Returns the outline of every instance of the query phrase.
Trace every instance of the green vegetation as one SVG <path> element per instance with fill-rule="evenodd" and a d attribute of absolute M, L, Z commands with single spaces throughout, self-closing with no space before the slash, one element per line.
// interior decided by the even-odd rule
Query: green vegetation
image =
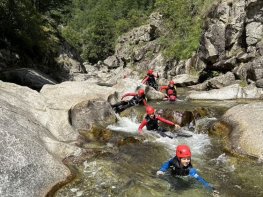
<path fill-rule="evenodd" d="M 192 56 L 193 52 L 194 52 L 198 49 L 200 41 L 203 24 L 205 14 L 214 1 L 215 0 L 157 0 L 156 5 L 157 9 L 163 14 L 165 21 L 166 28 L 168 31 L 166 37 L 162 39 L 162 45 L 166 48 L 165 52 L 165 56 L 172 59 L 174 58 L 179 59 L 186 59 Z"/>
<path fill-rule="evenodd" d="M 102 60 L 113 53 L 116 40 L 118 36 L 136 26 L 143 24 L 153 9 L 155 0 L 73 0 L 73 4 L 71 12 L 72 18 L 67 21 L 67 25 L 61 29 L 63 36 L 74 46 L 78 49 L 83 59 L 90 61 L 92 63 L 96 63 L 98 60 Z"/>
<path fill-rule="evenodd" d="M 58 38 L 54 35 L 57 33 L 55 25 L 51 23 L 51 18 L 46 16 L 51 14 L 54 10 L 58 11 L 62 6 L 60 5 L 65 5 L 70 2 L 67 0 L 56 0 L 58 1 L 50 0 L 33 0 L 22 0 L 18 1 L 12 0 L 0 0 L 0 45 L 6 48 L 11 48 L 21 55 L 22 58 L 29 57 L 32 59 L 38 59 L 38 61 L 44 61 L 45 57 L 50 57 L 50 54 L 57 52 L 58 46 Z"/>
<path fill-rule="evenodd" d="M 12 48 L 25 54 L 32 59 L 36 59 L 47 64 L 52 64 L 52 62 L 44 62 L 53 58 L 58 51 L 61 39 L 65 38 L 68 42 L 76 48 L 83 59 L 92 63 L 102 60 L 113 53 L 117 38 L 122 34 L 137 26 L 147 23 L 148 16 L 154 11 L 158 11 L 163 15 L 166 28 L 166 34 L 161 41 L 167 57 L 171 59 L 185 59 L 191 56 L 193 52 L 198 50 L 203 22 L 203 17 L 209 7 L 214 0 L 33 0 L 22 0 L 18 1 L 12 0 L 0 0 L 0 42 L 1 46 Z M 62 38 L 59 34 L 58 27 L 62 34 Z"/>
<path fill-rule="evenodd" d="M 215 0 L 140 0 L 95 0 L 73 0 L 72 17 L 62 29 L 63 36 L 74 46 L 78 49 L 84 59 L 94 63 L 105 58 L 113 53 L 117 37 L 134 27 L 138 26 L 146 22 L 149 15 L 152 11 L 159 11 L 164 17 L 166 29 L 168 30 L 166 35 L 161 41 L 161 43 L 165 49 L 165 56 L 171 59 L 184 59 L 188 58 L 197 50 L 199 46 L 202 28 L 205 14 L 214 1 Z"/>

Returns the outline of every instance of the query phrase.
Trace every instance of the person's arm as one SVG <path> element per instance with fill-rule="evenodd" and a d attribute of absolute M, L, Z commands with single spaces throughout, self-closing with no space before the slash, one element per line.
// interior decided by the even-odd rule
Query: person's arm
<path fill-rule="evenodd" d="M 161 168 L 158 170 L 156 174 L 158 175 L 156 176 L 162 175 L 166 174 L 165 173 L 170 167 L 173 163 L 173 159 L 170 159 L 170 160 L 162 164 Z"/>
<path fill-rule="evenodd" d="M 172 126 L 173 126 L 176 124 L 172 122 L 161 117 L 162 116 L 157 116 L 157 119 L 160 120 L 160 121 Z"/>
<path fill-rule="evenodd" d="M 165 172 L 168 170 L 173 163 L 173 159 L 170 159 L 170 160 L 164 163 L 163 164 L 160 169 L 160 171 Z"/>
<path fill-rule="evenodd" d="M 160 91 L 168 89 L 168 86 L 161 86 L 160 89 Z"/>
<path fill-rule="evenodd" d="M 139 134 L 142 134 L 142 130 L 145 125 L 147 125 L 147 121 L 145 118 L 140 125 L 138 129 Z"/>
<path fill-rule="evenodd" d="M 134 93 L 128 93 L 124 94 L 121 98 L 122 101 L 123 99 L 124 98 L 128 96 L 136 96 L 138 94 Z"/>
<path fill-rule="evenodd" d="M 190 176 L 194 178 L 199 182 L 207 189 L 213 191 L 214 189 L 212 186 L 199 175 L 198 175 L 196 170 L 195 168 L 191 168 L 189 174 Z"/>
<path fill-rule="evenodd" d="M 145 76 L 147 77 L 141 82 L 144 84 L 146 83 L 149 78 L 149 76 Z"/>
<path fill-rule="evenodd" d="M 143 103 L 146 108 L 147 104 L 147 103 L 145 99 L 143 99 Z"/>

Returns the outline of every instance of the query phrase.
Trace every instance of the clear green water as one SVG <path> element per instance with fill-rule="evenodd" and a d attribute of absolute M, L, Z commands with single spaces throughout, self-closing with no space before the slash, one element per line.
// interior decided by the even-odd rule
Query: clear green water
<path fill-rule="evenodd" d="M 199 183 L 192 179 L 187 177 L 180 178 L 170 176 L 169 173 L 162 177 L 156 177 L 156 172 L 165 161 L 174 156 L 174 149 L 178 144 L 185 143 L 191 147 L 193 155 L 192 162 L 202 176 L 220 192 L 219 196 L 226 197 L 259 197 L 263 196 L 263 164 L 257 161 L 249 159 L 233 157 L 224 153 L 222 148 L 220 139 L 210 137 L 206 134 L 195 134 L 190 138 L 181 138 L 171 139 L 159 137 L 150 133 L 146 133 L 144 142 L 138 143 L 132 143 L 121 146 L 118 146 L 112 142 L 107 144 L 102 143 L 98 145 L 103 151 L 95 157 L 85 161 L 81 165 L 74 166 L 78 172 L 77 178 L 57 191 L 54 196 L 58 197 L 85 196 L 100 197 L 121 196 L 133 197 L 168 196 L 196 197 L 213 196 L 213 194 L 205 190 Z M 162 102 L 157 102 L 150 103 L 158 109 L 173 109 L 177 111 L 183 111 L 192 110 L 197 107 L 205 107 L 209 109 L 213 117 L 219 118 L 227 109 L 233 106 L 247 101 L 187 101 L 183 100 L 174 104 Z M 141 121 L 128 119 L 123 120 L 122 124 L 116 126 L 116 128 L 124 128 L 125 132 L 117 132 L 113 135 L 130 136 L 137 136 L 136 128 Z M 136 110 L 144 113 L 143 107 L 137 107 Z"/>

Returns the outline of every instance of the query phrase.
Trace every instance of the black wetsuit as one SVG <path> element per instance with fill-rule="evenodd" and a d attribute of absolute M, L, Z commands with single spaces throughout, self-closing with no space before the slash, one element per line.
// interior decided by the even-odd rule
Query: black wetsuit
<path fill-rule="evenodd" d="M 119 113 L 130 107 L 138 105 L 142 105 L 144 104 L 143 100 L 145 100 L 145 96 L 139 96 L 137 95 L 135 96 L 131 99 L 127 101 L 122 101 L 113 105 L 112 106 L 112 107 L 116 113 Z"/>
<path fill-rule="evenodd" d="M 152 87 L 157 90 L 158 89 L 158 85 L 155 79 L 155 76 L 153 75 L 148 74 L 147 77 L 149 77 L 147 81 L 146 80 L 146 84 Z"/>

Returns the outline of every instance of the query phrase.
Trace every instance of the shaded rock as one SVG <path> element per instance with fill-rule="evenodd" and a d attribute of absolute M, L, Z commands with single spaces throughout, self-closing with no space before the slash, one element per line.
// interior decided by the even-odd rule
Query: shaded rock
<path fill-rule="evenodd" d="M 82 62 L 82 60 L 75 48 L 74 48 L 71 46 L 65 41 L 61 41 L 60 47 L 59 50 L 57 58 L 56 56 L 56 61 L 60 67 L 60 69 L 61 69 L 59 73 L 55 73 L 52 75 L 54 75 L 61 81 L 68 80 L 72 80 L 72 75 L 75 73 L 86 73 L 86 70 Z"/>
<path fill-rule="evenodd" d="M 69 114 L 69 118 L 72 126 L 77 130 L 90 130 L 94 126 L 98 127 L 98 126 L 102 127 L 106 127 L 109 124 L 111 124 L 115 122 L 115 116 L 113 111 L 110 105 L 107 101 L 103 100 L 88 100 L 79 103 L 71 108 Z"/>
<path fill-rule="evenodd" d="M 261 80 L 257 80 L 256 83 L 256 87 L 261 88 L 263 88 L 263 79 L 259 79 Z"/>
<path fill-rule="evenodd" d="M 206 90 L 215 89 L 219 89 L 221 88 L 232 84 L 235 83 L 235 77 L 233 73 L 231 72 L 227 72 L 226 74 L 215 77 L 206 81 L 202 83 L 197 85 L 191 86 L 192 89 L 199 90 Z"/>
<path fill-rule="evenodd" d="M 107 68 L 113 69 L 111 68 L 116 68 L 120 66 L 123 66 L 123 62 L 120 60 L 115 56 L 109 56 L 108 58 L 104 60 L 104 64 L 105 64 L 109 67 Z"/>
<path fill-rule="evenodd" d="M 226 71 L 231 71 L 236 65 L 236 59 L 237 58 L 233 57 L 226 60 L 223 60 L 219 61 L 211 66 L 211 69 L 215 70 Z"/>
<path fill-rule="evenodd" d="M 247 70 L 247 78 L 252 80 L 255 81 L 256 81 L 263 78 L 263 57 L 261 56 L 257 58 L 253 61 L 249 63 L 250 65 L 250 69 Z"/>
<path fill-rule="evenodd" d="M 16 69 L 2 72 L 1 74 L 0 72 L 0 79 L 4 81 L 9 82 L 15 83 L 19 85 L 26 86 L 35 90 L 39 90 L 38 91 L 46 84 L 51 84 L 53 85 L 58 83 L 45 74 L 39 71 L 33 69 L 27 68 L 19 68 L 21 69 Z"/>
<path fill-rule="evenodd" d="M 238 62 L 241 62 L 246 63 L 250 61 L 254 58 L 255 58 L 255 54 L 251 53 L 245 53 L 243 52 L 241 53 L 236 57 Z"/>
<path fill-rule="evenodd" d="M 246 39 L 246 43 L 249 45 L 255 45 L 257 42 L 261 41 L 263 34 L 263 26 L 261 22 L 250 22 L 252 23 L 248 23 L 246 27 L 246 35 L 247 35 Z"/>

